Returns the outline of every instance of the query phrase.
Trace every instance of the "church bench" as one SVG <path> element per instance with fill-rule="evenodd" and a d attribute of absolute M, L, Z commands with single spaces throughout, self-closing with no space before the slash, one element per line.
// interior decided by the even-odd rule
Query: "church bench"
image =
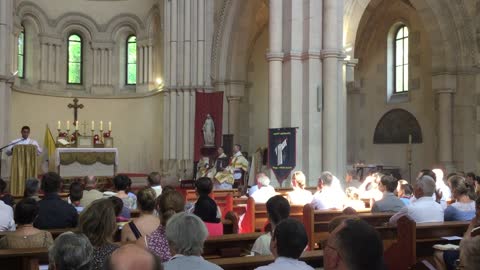
<path fill-rule="evenodd" d="M 317 244 L 328 237 L 328 225 L 333 218 L 346 215 L 342 211 L 338 210 L 314 210 L 310 204 L 308 204 L 303 207 L 303 223 L 307 232 L 309 243 L 308 245 L 310 249 L 314 249 Z M 359 211 L 358 215 L 353 216 L 364 220 L 374 227 L 383 225 L 388 222 L 393 213 L 371 213 L 369 209 L 364 209 L 366 210 Z"/>
<path fill-rule="evenodd" d="M 227 258 L 209 259 L 210 262 L 215 264 L 221 267 L 225 270 L 252 270 L 258 267 L 270 264 L 274 261 L 274 257 L 271 255 L 267 255 L 265 256 L 253 256 L 241 257 Z M 305 251 L 301 256 L 300 260 L 305 262 L 309 265 L 315 268 L 323 267 L 323 251 L 319 250 L 314 251 Z"/>
<path fill-rule="evenodd" d="M 268 220 L 268 215 L 265 203 L 259 204 L 255 203 L 254 199 L 250 197 L 247 201 L 247 206 L 246 210 L 245 215 L 242 222 L 242 232 L 249 232 L 262 231 Z M 291 205 L 290 212 L 290 217 L 298 220 L 303 223 L 303 206 L 299 205 Z"/>
<path fill-rule="evenodd" d="M 68 193 L 63 192 L 58 194 L 62 199 L 66 201 L 67 199 L 68 201 L 69 194 L 70 193 Z M 23 194 L 22 196 L 12 195 L 14 199 L 15 203 L 17 203 L 23 199 L 24 199 L 24 198 Z M 44 198 L 44 194 L 39 194 L 39 198 L 42 199 Z"/>
<path fill-rule="evenodd" d="M 230 194 L 233 196 L 231 197 L 237 197 L 241 196 L 239 191 L 237 190 L 239 189 L 227 189 L 223 190 L 213 190 L 210 196 L 214 199 L 219 198 L 223 198 Z M 186 190 L 186 201 L 189 202 L 194 202 L 196 201 L 198 196 L 197 197 L 196 190 L 194 189 L 190 189 Z"/>
<path fill-rule="evenodd" d="M 205 242 L 204 246 L 203 255 L 206 258 L 236 257 L 249 254 L 252 246 L 257 238 L 263 234 L 261 233 L 248 233 L 244 234 L 227 234 L 220 236 L 209 236 Z"/>
<path fill-rule="evenodd" d="M 48 264 L 48 248 L 23 248 L 21 249 L 0 249 L 0 263 L 1 269 L 7 269 L 30 270 L 38 270 L 40 264 Z"/>

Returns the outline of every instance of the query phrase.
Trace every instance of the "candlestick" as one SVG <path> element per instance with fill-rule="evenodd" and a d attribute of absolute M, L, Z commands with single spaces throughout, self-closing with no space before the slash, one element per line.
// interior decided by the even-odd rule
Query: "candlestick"
<path fill-rule="evenodd" d="M 100 143 L 104 144 L 102 143 L 104 142 L 103 139 L 104 135 L 103 130 L 103 128 L 100 128 L 100 134 L 99 139 L 100 137 Z M 101 127 L 103 127 L 102 122 L 101 123 Z"/>
<path fill-rule="evenodd" d="M 95 127 L 95 121 L 92 120 L 91 125 L 91 130 L 94 131 L 95 130 L 94 125 Z"/>
<path fill-rule="evenodd" d="M 61 121 L 58 121 L 57 129 L 60 130 L 61 128 Z"/>
<path fill-rule="evenodd" d="M 78 119 L 75 123 L 75 130 L 78 131 L 78 123 L 79 125 Z"/>
<path fill-rule="evenodd" d="M 112 123 L 113 122 L 109 121 L 109 129 L 107 130 L 111 131 L 112 129 Z"/>
<path fill-rule="evenodd" d="M 100 121 L 100 130 L 103 130 L 103 121 Z"/>
<path fill-rule="evenodd" d="M 409 139 L 408 140 L 409 144 L 412 144 L 412 136 L 413 135 L 409 134 Z"/>
<path fill-rule="evenodd" d="M 67 121 L 67 128 L 66 128 L 68 132 L 70 129 L 70 121 Z"/>

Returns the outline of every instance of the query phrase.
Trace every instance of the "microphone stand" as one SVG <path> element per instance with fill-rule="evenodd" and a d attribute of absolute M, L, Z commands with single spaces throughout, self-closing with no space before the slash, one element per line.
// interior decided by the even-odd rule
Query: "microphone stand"
<path fill-rule="evenodd" d="M 6 145 L 2 147 L 0 147 L 0 179 L 2 174 L 1 158 L 3 149 L 4 149 L 17 144 L 25 140 L 27 140 L 22 138 L 22 139 L 11 143 Z"/>

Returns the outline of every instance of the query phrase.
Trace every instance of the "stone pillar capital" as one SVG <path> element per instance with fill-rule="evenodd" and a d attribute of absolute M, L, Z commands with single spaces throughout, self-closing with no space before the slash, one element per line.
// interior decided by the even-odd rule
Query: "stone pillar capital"
<path fill-rule="evenodd" d="M 348 67 L 353 68 L 357 66 L 359 61 L 358 59 L 348 59 L 350 60 L 345 60 L 345 65 Z"/>
<path fill-rule="evenodd" d="M 325 49 L 321 51 L 321 59 L 334 58 L 341 59 L 345 59 L 346 56 L 343 50 L 333 49 Z"/>
<path fill-rule="evenodd" d="M 227 101 L 230 102 L 240 102 L 241 98 L 241 96 L 227 96 Z"/>
<path fill-rule="evenodd" d="M 284 57 L 285 56 L 283 52 L 268 52 L 267 54 L 266 52 L 266 57 L 267 61 L 283 61 Z"/>
<path fill-rule="evenodd" d="M 440 94 L 455 94 L 456 92 L 456 90 L 455 89 L 447 88 L 442 88 L 438 89 L 434 89 L 434 93 L 439 95 Z"/>

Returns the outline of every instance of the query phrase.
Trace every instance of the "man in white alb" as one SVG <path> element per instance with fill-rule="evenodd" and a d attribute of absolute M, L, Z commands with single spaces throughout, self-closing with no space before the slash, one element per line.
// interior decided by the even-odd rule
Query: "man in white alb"
<path fill-rule="evenodd" d="M 37 141 L 30 138 L 29 139 L 30 132 L 30 128 L 27 126 L 23 126 L 21 130 L 21 133 L 22 137 L 18 139 L 12 141 L 10 146 L 7 148 L 6 153 L 9 156 L 11 156 L 13 152 L 13 147 L 16 145 L 32 145 L 36 146 L 37 150 L 37 155 L 39 155 L 42 153 L 42 149 L 39 145 Z"/>
<path fill-rule="evenodd" d="M 275 149 L 275 152 L 277 156 L 277 166 L 282 165 L 284 161 L 283 156 L 283 151 L 284 149 L 287 145 L 287 139 L 284 139 L 282 143 L 278 144 Z"/>

